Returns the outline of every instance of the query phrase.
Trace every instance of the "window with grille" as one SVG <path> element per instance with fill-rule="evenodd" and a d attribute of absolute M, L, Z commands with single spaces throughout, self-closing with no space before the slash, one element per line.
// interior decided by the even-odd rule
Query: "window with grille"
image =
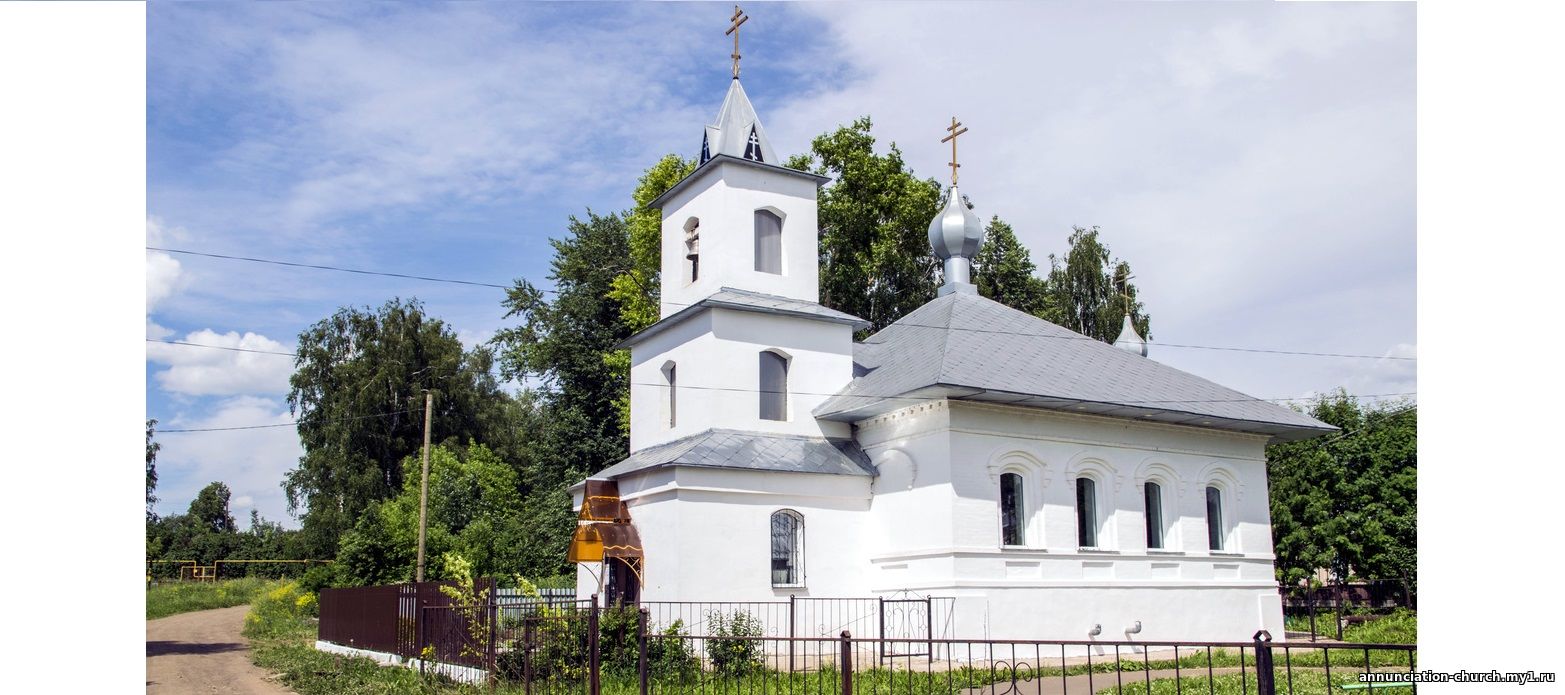
<path fill-rule="evenodd" d="M 779 586 L 803 585 L 804 526 L 802 516 L 791 510 L 780 510 L 771 515 L 771 557 L 772 585 Z"/>

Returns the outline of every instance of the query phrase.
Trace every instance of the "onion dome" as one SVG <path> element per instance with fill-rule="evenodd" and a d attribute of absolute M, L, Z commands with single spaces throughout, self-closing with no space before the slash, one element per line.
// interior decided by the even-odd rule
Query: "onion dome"
<path fill-rule="evenodd" d="M 1148 353 L 1148 343 L 1136 330 L 1130 315 L 1126 312 L 1120 334 L 1113 343 L 1115 347 L 1146 357 Z"/>
<path fill-rule="evenodd" d="M 982 243 L 984 232 L 982 223 L 976 214 L 968 208 L 957 187 L 953 185 L 950 189 L 945 206 L 932 221 L 929 228 L 929 239 L 935 255 L 944 263 L 944 285 L 938 290 L 941 296 L 954 292 L 976 293 L 976 287 L 971 282 L 971 260 L 977 253 Z"/>

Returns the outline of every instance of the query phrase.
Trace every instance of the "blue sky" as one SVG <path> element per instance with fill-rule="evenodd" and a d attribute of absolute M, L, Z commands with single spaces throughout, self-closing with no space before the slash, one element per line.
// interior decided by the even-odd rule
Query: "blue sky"
<path fill-rule="evenodd" d="M 942 177 L 949 151 L 938 140 L 953 113 L 972 129 L 963 140 L 963 187 L 983 214 L 1007 218 L 1040 263 L 1062 250 L 1071 225 L 1098 225 L 1116 254 L 1132 262 L 1153 319 L 1153 357 L 1259 397 L 1294 397 L 1342 386 L 1364 395 L 1416 391 L 1416 361 L 1319 359 L 1158 347 L 1159 343 L 1415 356 L 1415 8 L 1410 4 L 1220 3 L 878 4 L 746 4 L 743 80 L 780 154 L 801 153 L 811 137 L 861 115 L 872 115 L 883 146 L 895 140 L 917 174 Z M 624 209 L 637 173 L 666 152 L 695 155 L 702 125 L 714 117 L 729 76 L 728 3 L 580 4 L 155 3 L 148 6 L 147 107 L 148 245 L 503 284 L 520 277 L 546 285 L 550 247 L 571 213 Z M 500 290 L 147 253 L 147 337 L 287 352 L 302 329 L 343 305 L 377 305 L 393 296 L 418 297 L 473 345 L 504 324 Z M 287 423 L 288 357 L 147 344 L 147 413 L 169 429 Z M 162 435 L 160 513 L 181 512 L 199 487 L 219 479 L 233 487 L 236 518 L 252 509 L 289 524 L 278 482 L 300 453 L 291 428 Z"/>

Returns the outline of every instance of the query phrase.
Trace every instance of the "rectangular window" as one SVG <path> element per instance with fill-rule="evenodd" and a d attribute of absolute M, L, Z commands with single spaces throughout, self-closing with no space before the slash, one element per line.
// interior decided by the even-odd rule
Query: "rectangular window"
<path fill-rule="evenodd" d="M 1086 548 L 1097 548 L 1097 521 L 1094 480 L 1086 478 L 1078 478 L 1076 482 L 1078 538 L 1078 546 Z"/>
<path fill-rule="evenodd" d="M 677 382 L 676 365 L 671 364 L 668 368 L 667 373 L 667 377 L 669 390 L 668 401 L 668 427 L 672 428 L 675 427 L 677 420 Z"/>
<path fill-rule="evenodd" d="M 781 248 L 782 244 L 781 229 L 782 220 L 778 215 L 766 210 L 757 210 L 754 216 L 755 229 L 754 234 L 754 269 L 759 272 L 774 274 L 781 274 Z"/>
<path fill-rule="evenodd" d="M 1223 528 L 1221 502 L 1221 493 L 1217 487 L 1206 487 L 1207 526 L 1210 550 L 1217 551 L 1223 550 Z"/>
<path fill-rule="evenodd" d="M 774 352 L 764 351 L 759 354 L 759 417 L 763 420 L 787 421 L 787 372 L 788 366 L 786 358 Z"/>
<path fill-rule="evenodd" d="M 1009 546 L 1024 545 L 1023 518 L 1023 489 L 1021 476 L 1014 473 L 1002 474 L 1000 482 L 1001 492 L 1000 496 L 1002 531 L 1002 544 Z"/>
<path fill-rule="evenodd" d="M 1147 547 L 1151 549 L 1163 549 L 1163 526 L 1161 508 L 1161 492 L 1160 487 L 1157 483 L 1148 481 L 1144 486 L 1145 496 L 1146 531 Z"/>

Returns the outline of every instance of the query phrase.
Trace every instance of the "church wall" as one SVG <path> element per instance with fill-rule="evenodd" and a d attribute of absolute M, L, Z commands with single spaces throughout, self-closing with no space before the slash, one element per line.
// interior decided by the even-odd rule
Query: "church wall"
<path fill-rule="evenodd" d="M 638 345 L 633 350 L 631 374 L 631 451 L 710 429 L 720 428 L 814 436 L 849 437 L 848 424 L 816 420 L 809 411 L 852 379 L 851 326 L 752 312 L 711 309 Z M 788 356 L 789 420 L 783 421 L 762 420 L 759 416 L 759 353 L 770 348 Z M 668 427 L 666 378 L 662 370 L 669 361 L 676 364 L 677 383 L 675 427 Z"/>
<path fill-rule="evenodd" d="M 868 509 L 870 480 L 866 477 L 798 473 L 758 472 L 688 467 L 667 467 L 619 479 L 619 488 L 645 546 L 644 601 L 724 601 L 741 602 L 787 600 L 787 596 L 867 596 L 862 580 L 865 562 L 861 552 L 864 512 Z M 770 516 L 780 509 L 793 509 L 803 517 L 805 530 L 804 585 L 778 588 L 772 586 L 770 570 Z M 582 597 L 594 591 L 593 578 L 577 588 Z"/>
<path fill-rule="evenodd" d="M 764 171 L 752 166 L 719 162 L 701 174 L 701 178 L 664 203 L 662 229 L 662 317 L 667 317 L 725 286 L 818 302 L 817 187 L 812 179 Z M 783 218 L 782 275 L 754 271 L 754 213 L 766 208 Z M 700 220 L 700 273 L 695 283 L 689 283 L 685 263 L 685 224 L 693 217 Z"/>
<path fill-rule="evenodd" d="M 936 401 L 857 423 L 860 442 L 889 480 L 877 482 L 871 550 L 870 589 L 876 593 L 904 589 L 959 597 L 955 634 L 1083 640 L 1093 624 L 1104 625 L 1103 640 L 1140 619 L 1144 637 L 1246 640 L 1260 627 L 1282 635 L 1280 606 L 1273 571 L 1262 437 L 974 403 Z M 1024 546 L 1000 548 L 999 475 L 1008 471 L 1023 475 Z M 1079 549 L 1076 535 L 1075 478 L 1081 474 L 1097 478 L 1101 524 L 1097 550 Z M 1164 487 L 1165 549 L 1146 548 L 1141 484 L 1152 478 Z M 1223 491 L 1227 532 L 1222 553 L 1208 550 L 1205 520 L 1205 486 L 1215 482 Z M 911 485 L 904 480 L 903 468 L 913 470 Z"/>

